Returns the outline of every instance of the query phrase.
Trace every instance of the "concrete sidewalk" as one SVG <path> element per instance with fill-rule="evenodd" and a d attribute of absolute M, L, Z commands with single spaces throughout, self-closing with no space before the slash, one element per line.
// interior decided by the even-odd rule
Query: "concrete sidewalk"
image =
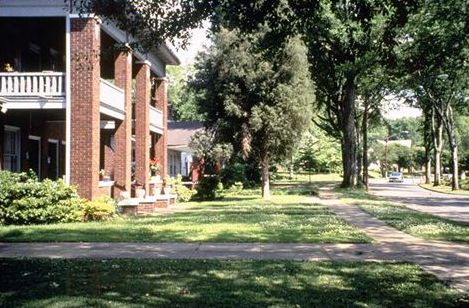
<path fill-rule="evenodd" d="M 383 247 L 370 244 L 293 244 L 287 243 L 283 244 L 249 243 L 90 243 L 0 243 L 0 258 L 24 257 L 51 258 L 144 258 L 167 259 L 222 259 L 277 260 L 339 260 L 362 261 L 395 261 L 401 259 L 401 255 Z"/>
<path fill-rule="evenodd" d="M 310 198 L 311 202 L 319 203 L 324 205 L 337 215 L 362 230 L 376 242 L 372 244 L 301 244 L 287 243 L 283 244 L 273 243 L 149 243 L 0 243 L 0 258 L 25 257 L 52 258 L 135 258 L 198 259 L 299 260 L 368 261 L 404 261 L 418 264 L 442 280 L 450 282 L 456 288 L 464 292 L 469 292 L 469 245 L 438 241 L 426 241 L 412 236 L 391 227 L 353 205 L 347 205 L 340 201 L 330 187 L 321 190 L 321 198 Z"/>
<path fill-rule="evenodd" d="M 321 198 L 311 198 L 312 202 L 323 204 L 338 216 L 357 227 L 377 242 L 376 247 L 383 253 L 393 252 L 393 255 L 399 260 L 415 263 L 420 265 L 429 272 L 435 275 L 440 279 L 452 283 L 453 286 L 462 291 L 469 292 L 469 245 L 451 242 L 441 241 L 434 241 L 417 238 L 391 227 L 369 214 L 364 212 L 358 206 L 343 203 L 332 190 L 332 187 L 325 187 L 320 190 Z"/>

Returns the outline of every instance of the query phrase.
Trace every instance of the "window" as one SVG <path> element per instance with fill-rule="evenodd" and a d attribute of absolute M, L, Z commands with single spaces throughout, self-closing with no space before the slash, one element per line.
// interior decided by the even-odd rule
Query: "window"
<path fill-rule="evenodd" d="M 20 153 L 20 128 L 16 127 L 9 126 L 5 126 L 4 137 L 4 163 L 5 169 L 14 172 L 20 172 L 20 164 L 21 160 Z"/>

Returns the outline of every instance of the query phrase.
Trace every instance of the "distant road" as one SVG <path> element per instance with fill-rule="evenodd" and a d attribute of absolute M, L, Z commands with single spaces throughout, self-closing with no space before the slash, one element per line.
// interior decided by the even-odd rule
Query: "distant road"
<path fill-rule="evenodd" d="M 419 178 L 407 179 L 402 183 L 389 183 L 383 179 L 374 179 L 370 181 L 370 190 L 373 194 L 401 203 L 407 207 L 415 210 L 428 213 L 450 219 L 469 223 L 469 196 L 453 195 L 433 192 L 422 188 L 417 185 L 421 182 Z"/>

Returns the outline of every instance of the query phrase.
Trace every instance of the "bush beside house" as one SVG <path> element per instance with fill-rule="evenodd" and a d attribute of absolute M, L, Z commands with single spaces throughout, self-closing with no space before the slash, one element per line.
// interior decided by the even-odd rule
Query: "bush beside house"
<path fill-rule="evenodd" d="M 85 220 L 99 220 L 111 217 L 115 214 L 115 207 L 107 202 L 101 200 L 91 201 L 87 201 L 79 197 L 74 187 L 68 185 L 62 180 L 55 181 L 48 179 L 40 181 L 33 172 L 25 173 L 13 173 L 6 171 L 0 171 L 0 224 L 15 224 L 20 225 L 60 223 L 77 222 Z"/>

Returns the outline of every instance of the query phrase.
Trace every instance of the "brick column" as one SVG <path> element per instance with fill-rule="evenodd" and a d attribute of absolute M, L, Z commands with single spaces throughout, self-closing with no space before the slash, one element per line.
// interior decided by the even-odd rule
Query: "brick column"
<path fill-rule="evenodd" d="M 168 168 L 168 163 L 167 134 L 168 136 L 167 129 L 168 110 L 167 93 L 167 78 L 158 78 L 155 90 L 156 104 L 156 108 L 162 110 L 163 116 L 163 133 L 158 139 L 155 147 L 156 151 L 156 156 L 160 162 L 161 166 L 161 175 L 163 179 L 167 174 Z"/>
<path fill-rule="evenodd" d="M 143 185 L 147 195 L 149 191 L 149 172 L 150 150 L 149 146 L 151 141 L 150 136 L 150 106 L 151 94 L 150 71 L 150 64 L 147 62 L 141 62 L 137 70 L 136 81 L 135 122 L 135 136 L 136 140 L 135 157 L 135 174 L 137 185 Z"/>
<path fill-rule="evenodd" d="M 100 29 L 98 21 L 92 18 L 72 18 L 71 23 L 71 146 L 71 167 L 70 182 L 77 187 L 80 196 L 88 199 L 92 199 L 98 196 L 100 141 L 100 101 L 99 97 L 100 91 Z"/>
<path fill-rule="evenodd" d="M 120 52 L 115 59 L 115 84 L 124 90 L 125 96 L 125 118 L 118 126 L 115 135 L 115 141 L 116 147 L 115 149 L 114 164 L 115 196 L 119 196 L 120 192 L 125 191 L 130 193 L 131 187 L 131 146 L 132 124 L 132 55 L 130 51 L 128 52 Z"/>

